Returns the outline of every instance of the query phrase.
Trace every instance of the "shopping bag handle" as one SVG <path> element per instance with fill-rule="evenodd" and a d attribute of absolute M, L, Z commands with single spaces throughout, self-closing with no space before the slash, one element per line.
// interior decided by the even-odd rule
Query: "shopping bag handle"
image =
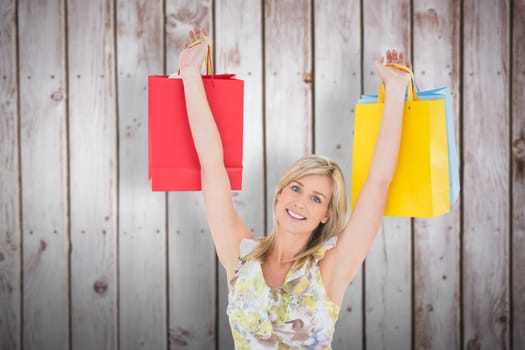
<path fill-rule="evenodd" d="M 403 65 L 392 63 L 387 63 L 386 66 L 391 66 L 409 73 L 410 77 L 411 77 L 408 89 L 407 101 L 412 102 L 418 100 L 415 81 L 413 73 L 409 68 Z M 384 103 L 385 91 L 384 83 L 385 82 L 381 81 L 377 99 L 378 103 Z"/>
<path fill-rule="evenodd" d="M 207 55 L 205 60 L 206 68 L 206 75 L 210 76 L 211 75 L 213 74 L 212 69 L 212 59 L 211 44 L 208 43 Z M 200 39 L 196 39 L 195 41 L 190 44 L 187 48 L 190 48 L 197 45 L 201 43 L 203 41 Z M 180 75 L 180 67 L 177 74 Z"/>

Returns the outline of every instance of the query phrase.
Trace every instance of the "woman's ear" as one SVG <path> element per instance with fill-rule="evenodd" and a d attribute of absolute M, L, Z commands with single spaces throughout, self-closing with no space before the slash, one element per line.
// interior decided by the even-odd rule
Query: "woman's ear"
<path fill-rule="evenodd" d="M 321 221 L 322 224 L 326 224 L 329 220 L 329 215 L 326 215 Z"/>

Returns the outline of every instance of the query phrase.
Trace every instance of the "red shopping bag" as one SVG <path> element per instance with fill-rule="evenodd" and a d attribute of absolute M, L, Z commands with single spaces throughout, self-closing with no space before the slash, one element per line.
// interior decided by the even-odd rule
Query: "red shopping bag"
<path fill-rule="evenodd" d="M 182 79 L 163 76 L 148 76 L 148 151 L 149 155 L 148 176 L 153 191 L 196 191 L 201 189 L 201 178 L 199 161 L 195 150 L 187 116 Z M 208 101 L 220 134 L 224 151 L 224 161 L 230 181 L 232 190 L 240 190 L 242 181 L 243 129 L 243 102 L 244 82 L 235 78 L 231 73 L 227 75 L 208 75 L 202 77 Z"/>

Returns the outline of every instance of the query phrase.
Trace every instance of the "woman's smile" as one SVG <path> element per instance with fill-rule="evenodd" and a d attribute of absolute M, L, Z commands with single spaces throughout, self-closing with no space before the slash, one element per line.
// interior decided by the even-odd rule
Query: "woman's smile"
<path fill-rule="evenodd" d="M 305 217 L 298 213 L 289 209 L 286 209 L 286 211 L 290 217 L 291 216 L 293 219 L 300 220 L 306 220 L 306 217 Z"/>

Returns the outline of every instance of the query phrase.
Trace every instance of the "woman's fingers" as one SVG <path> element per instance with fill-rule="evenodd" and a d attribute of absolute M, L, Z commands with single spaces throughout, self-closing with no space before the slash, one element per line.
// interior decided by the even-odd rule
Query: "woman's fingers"
<path fill-rule="evenodd" d="M 402 51 L 398 52 L 394 49 L 390 50 L 389 48 L 386 53 L 386 63 L 389 64 L 398 64 L 403 65 L 409 68 L 411 68 L 411 64 L 407 56 Z"/>
<path fill-rule="evenodd" d="M 392 51 L 392 63 L 399 63 L 399 60 L 397 51 L 394 48 Z"/>
<path fill-rule="evenodd" d="M 400 52 L 399 55 L 399 64 L 404 65 L 405 65 L 405 57 L 403 52 Z"/>
<path fill-rule="evenodd" d="M 397 51 L 394 49 L 390 50 L 390 49 L 386 51 L 387 64 L 394 63 L 400 63 L 400 58 L 398 55 Z"/>
<path fill-rule="evenodd" d="M 197 45 L 202 41 L 207 41 L 207 32 L 205 28 L 203 28 L 195 27 L 194 29 L 188 32 L 189 39 L 185 41 L 184 42 L 184 48 L 190 48 Z"/>
<path fill-rule="evenodd" d="M 200 39 L 201 37 L 201 29 L 197 27 L 195 28 L 194 29 L 195 37 L 196 39 Z"/>
<path fill-rule="evenodd" d="M 387 64 L 395 63 L 399 63 L 399 59 L 397 51 L 394 49 L 391 50 L 389 49 L 386 54 L 387 58 Z"/>
<path fill-rule="evenodd" d="M 192 32 L 194 35 L 193 41 L 194 40 L 199 39 L 203 39 L 207 37 L 207 32 L 205 28 L 203 28 L 195 27 Z"/>

